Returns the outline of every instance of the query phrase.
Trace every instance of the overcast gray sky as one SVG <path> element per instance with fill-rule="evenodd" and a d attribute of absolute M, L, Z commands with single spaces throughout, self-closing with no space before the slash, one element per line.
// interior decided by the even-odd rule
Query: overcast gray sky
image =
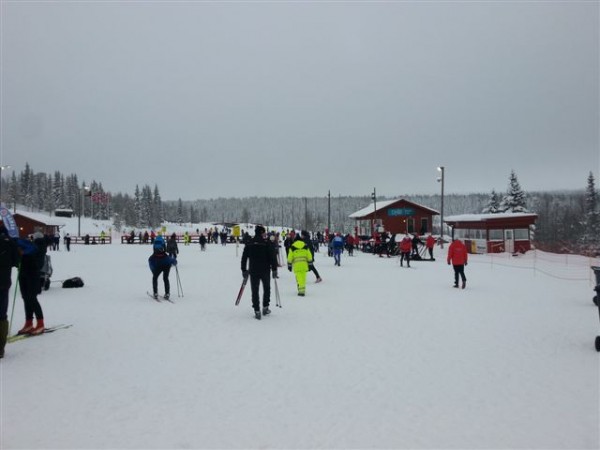
<path fill-rule="evenodd" d="M 599 142 L 599 1 L 535 2 L 102 2 L 17 2 L 1 1 L 1 162 L 20 172 L 28 161 L 35 172 L 77 173 L 84 181 L 100 180 L 107 190 L 133 193 L 136 184 L 158 184 L 164 200 L 259 195 L 277 196 L 361 195 L 367 195 L 376 187 L 379 196 L 439 193 L 437 165 L 446 166 L 445 189 L 453 193 L 505 191 L 513 168 L 524 190 L 584 189 L 590 170 L 597 178 L 600 167 Z"/>

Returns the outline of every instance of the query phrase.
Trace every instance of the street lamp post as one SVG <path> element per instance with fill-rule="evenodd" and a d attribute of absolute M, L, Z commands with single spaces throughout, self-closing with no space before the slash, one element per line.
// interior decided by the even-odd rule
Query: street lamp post
<path fill-rule="evenodd" d="M 78 217 L 78 236 L 80 239 L 81 235 L 81 217 L 83 213 L 85 192 L 90 190 L 90 187 L 87 187 L 84 183 L 80 192 L 81 201 L 80 204 L 80 209 Z"/>
<path fill-rule="evenodd" d="M 444 239 L 443 241 L 444 213 L 444 182 L 445 168 L 444 166 L 440 166 L 436 169 L 441 172 L 441 176 L 436 180 L 441 183 L 441 216 L 440 214 L 441 222 L 440 227 L 441 243 L 440 245 L 443 250 Z"/>

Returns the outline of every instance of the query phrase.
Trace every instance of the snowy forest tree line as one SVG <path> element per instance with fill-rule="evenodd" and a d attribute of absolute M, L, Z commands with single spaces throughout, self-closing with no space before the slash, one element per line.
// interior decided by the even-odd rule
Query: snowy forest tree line
<path fill-rule="evenodd" d="M 163 221 L 183 224 L 210 223 L 255 223 L 316 231 L 329 227 L 334 231 L 351 232 L 356 224 L 347 216 L 373 202 L 370 195 L 360 196 L 326 195 L 319 197 L 256 197 L 203 199 L 191 201 L 174 200 L 162 201 L 158 186 L 136 186 L 132 194 L 107 192 L 101 182 L 80 180 L 76 174 L 34 172 L 27 163 L 19 174 L 13 171 L 11 176 L 3 176 L 1 182 L 1 200 L 10 205 L 20 205 L 32 211 L 44 211 L 52 215 L 57 209 L 70 209 L 75 214 L 102 220 L 112 220 L 117 230 L 126 228 L 145 229 L 158 228 Z M 510 175 L 507 192 L 500 193 L 444 194 L 444 217 L 459 214 L 488 212 L 493 213 L 508 211 L 537 213 L 538 217 L 535 233 L 535 241 L 538 248 L 564 252 L 598 252 L 600 248 L 600 215 L 594 176 L 590 171 L 585 189 L 569 191 L 533 192 L 525 193 L 521 188 L 514 170 Z M 441 195 L 429 195 L 401 194 L 393 197 L 378 196 L 377 201 L 382 201 L 402 198 L 440 211 Z"/>

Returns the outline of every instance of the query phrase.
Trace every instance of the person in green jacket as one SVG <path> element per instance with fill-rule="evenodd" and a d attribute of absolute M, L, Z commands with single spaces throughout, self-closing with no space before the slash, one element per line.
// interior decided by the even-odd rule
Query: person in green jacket
<path fill-rule="evenodd" d="M 311 252 L 303 241 L 298 236 L 295 241 L 291 244 L 287 259 L 289 272 L 293 270 L 296 278 L 299 296 L 304 296 L 306 288 L 306 275 L 309 270 L 313 260 Z"/>

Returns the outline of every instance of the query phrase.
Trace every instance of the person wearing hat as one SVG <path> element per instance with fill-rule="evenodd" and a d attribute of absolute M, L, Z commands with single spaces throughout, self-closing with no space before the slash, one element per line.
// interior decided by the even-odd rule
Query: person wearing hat
<path fill-rule="evenodd" d="M 306 275 L 312 265 L 312 254 L 305 243 L 300 236 L 296 236 L 295 241 L 291 244 L 287 259 L 288 265 L 288 270 L 294 272 L 296 279 L 299 296 L 305 296 L 306 286 Z"/>
<path fill-rule="evenodd" d="M 245 245 L 241 260 L 241 270 L 244 278 L 249 276 L 250 280 L 252 296 L 252 306 L 254 310 L 256 319 L 261 320 L 260 298 L 259 291 L 261 282 L 263 287 L 262 315 L 267 315 L 272 312 L 269 308 L 270 302 L 270 271 L 275 279 L 277 276 L 277 261 L 275 252 L 272 245 L 266 238 L 266 229 L 262 226 L 258 224 L 255 228 L 255 236 Z"/>
<path fill-rule="evenodd" d="M 12 267 L 18 267 L 19 257 L 15 241 L 9 237 L 6 229 L 4 225 L 0 225 L 0 358 L 4 357 L 4 351 L 7 339 L 9 324 L 7 315 L 9 302 L 9 292 L 12 282 Z"/>
<path fill-rule="evenodd" d="M 319 273 L 314 265 L 314 254 L 315 252 L 312 240 L 310 234 L 307 230 L 302 230 L 301 233 L 302 239 L 305 243 L 312 256 L 313 263 L 309 265 L 309 270 L 315 274 L 316 278 L 316 283 L 323 281 Z"/>
<path fill-rule="evenodd" d="M 461 240 L 454 236 L 453 240 L 448 249 L 447 261 L 448 265 L 452 264 L 454 269 L 454 287 L 458 288 L 459 286 L 458 282 L 459 274 L 462 280 L 462 289 L 466 288 L 466 277 L 464 271 L 464 269 L 468 261 L 468 253 L 465 244 Z"/>

